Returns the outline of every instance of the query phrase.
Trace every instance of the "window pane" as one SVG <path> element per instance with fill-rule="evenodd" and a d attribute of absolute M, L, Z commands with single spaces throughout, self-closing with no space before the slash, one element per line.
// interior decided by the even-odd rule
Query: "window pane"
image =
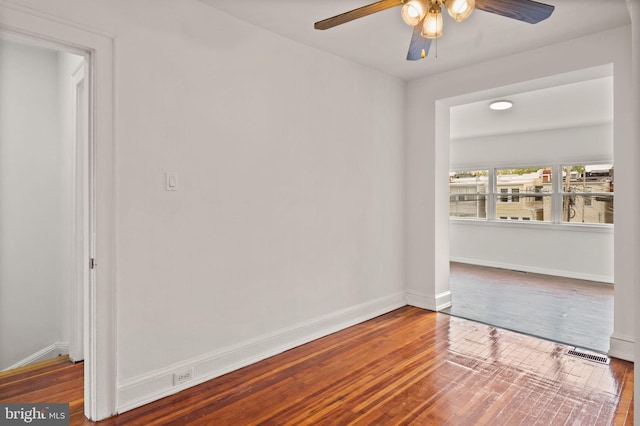
<path fill-rule="evenodd" d="M 472 194 L 474 195 L 450 195 L 450 217 L 486 219 L 487 215 L 487 199 L 486 195 Z"/>
<path fill-rule="evenodd" d="M 597 192 L 601 193 L 606 192 L 613 192 L 614 180 L 614 170 L 613 165 L 609 164 L 592 165 L 563 166 L 563 171 L 562 192 Z"/>
<path fill-rule="evenodd" d="M 497 180 L 497 184 L 513 182 L 536 181 L 542 184 L 552 184 L 552 166 L 540 166 L 538 167 L 503 169 L 496 169 Z"/>
<path fill-rule="evenodd" d="M 575 165 L 562 167 L 563 174 L 562 187 L 563 194 L 562 219 L 563 223 L 578 223 L 613 224 L 614 186 L 614 168 L 612 164 L 598 164 L 596 165 Z"/>
<path fill-rule="evenodd" d="M 589 195 L 574 194 L 563 196 L 563 222 L 569 223 L 613 224 L 614 200 L 613 195 Z"/>
<path fill-rule="evenodd" d="M 512 194 L 524 193 L 541 192 L 551 193 L 552 189 L 552 170 L 550 166 L 546 167 L 540 167 L 513 169 L 500 169 L 496 170 L 496 192 L 504 193 L 503 189 Z M 518 199 L 516 196 L 516 203 Z"/>
<path fill-rule="evenodd" d="M 512 192 L 508 197 L 510 202 L 501 202 L 503 195 L 496 195 L 496 216 L 500 219 L 538 221 L 551 221 L 551 194 L 543 193 L 534 193 L 537 195 L 523 194 L 519 193 L 515 196 Z"/>
<path fill-rule="evenodd" d="M 488 170 L 480 170 L 468 171 L 462 171 L 450 172 L 450 217 L 486 219 L 487 215 L 487 199 L 486 195 L 488 192 Z"/>
<path fill-rule="evenodd" d="M 552 166 L 540 166 L 539 167 L 504 169 L 496 169 L 496 216 L 500 219 L 536 221 L 551 221 L 551 199 L 550 195 L 553 189 L 552 184 Z"/>
<path fill-rule="evenodd" d="M 488 170 L 478 170 L 476 171 L 456 171 L 450 173 L 450 192 L 460 192 L 455 190 L 455 188 L 467 188 L 464 192 L 483 193 L 487 193 L 488 191 L 487 185 L 488 179 Z"/>

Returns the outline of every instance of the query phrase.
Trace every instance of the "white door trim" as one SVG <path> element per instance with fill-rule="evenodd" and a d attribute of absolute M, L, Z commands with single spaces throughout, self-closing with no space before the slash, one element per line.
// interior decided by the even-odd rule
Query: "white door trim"
<path fill-rule="evenodd" d="M 73 23 L 4 1 L 0 0 L 0 36 L 36 40 L 38 44 L 52 46 L 72 53 L 88 55 L 90 66 L 89 85 L 90 121 L 89 125 L 90 167 L 92 178 L 91 190 L 95 231 L 91 238 L 98 267 L 92 271 L 93 278 L 88 289 L 88 299 L 85 307 L 88 329 L 85 357 L 85 414 L 92 420 L 100 420 L 116 414 L 116 390 L 117 380 L 115 294 L 116 265 L 115 164 L 115 146 L 113 134 L 113 37 L 85 28 Z"/>
<path fill-rule="evenodd" d="M 72 117 L 73 175 L 73 192 L 74 196 L 73 211 L 73 245 L 71 307 L 71 314 L 69 356 L 74 363 L 84 360 L 84 337 L 88 332 L 88 327 L 85 328 L 84 307 L 88 301 L 85 290 L 89 285 L 90 236 L 91 232 L 90 212 L 94 207 L 88 205 L 89 201 L 88 134 L 88 88 L 86 75 L 88 64 L 84 59 L 70 76 L 71 80 Z"/>

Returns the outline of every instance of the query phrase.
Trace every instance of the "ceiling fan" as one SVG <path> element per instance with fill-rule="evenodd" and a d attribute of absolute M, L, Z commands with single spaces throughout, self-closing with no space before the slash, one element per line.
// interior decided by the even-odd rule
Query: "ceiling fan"
<path fill-rule="evenodd" d="M 325 30 L 368 15 L 398 6 L 402 6 L 401 14 L 404 21 L 414 28 L 406 60 L 418 60 L 424 58 L 429 52 L 431 40 L 441 37 L 443 25 L 441 7 L 445 7 L 452 18 L 457 22 L 461 22 L 468 18 L 473 10 L 477 9 L 525 22 L 535 24 L 549 17 L 554 10 L 554 6 L 541 3 L 531 0 L 383 0 L 364 6 L 315 23 L 315 29 Z"/>

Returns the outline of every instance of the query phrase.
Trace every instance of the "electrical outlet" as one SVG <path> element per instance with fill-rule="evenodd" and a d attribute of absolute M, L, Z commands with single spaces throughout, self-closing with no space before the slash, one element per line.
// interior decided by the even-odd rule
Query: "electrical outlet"
<path fill-rule="evenodd" d="M 179 372 L 174 373 L 173 380 L 173 385 L 175 386 L 179 386 L 193 379 L 193 375 L 194 371 L 193 367 Z"/>

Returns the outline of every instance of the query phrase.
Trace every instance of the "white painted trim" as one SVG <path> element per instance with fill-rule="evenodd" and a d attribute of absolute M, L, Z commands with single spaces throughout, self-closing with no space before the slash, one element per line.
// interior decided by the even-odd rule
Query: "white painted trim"
<path fill-rule="evenodd" d="M 557 223 L 537 221 L 508 221 L 497 219 L 482 219 L 464 218 L 450 217 L 449 220 L 450 225 L 484 226 L 493 227 L 502 227 L 506 229 L 518 228 L 531 230 L 532 229 L 550 231 L 567 231 L 583 233 L 604 234 L 614 235 L 615 229 L 613 224 L 593 224 L 571 223 Z M 490 177 L 494 177 L 494 174 L 490 174 Z M 495 214 L 490 215 L 495 217 Z M 489 184 L 494 185 L 494 183 Z"/>
<path fill-rule="evenodd" d="M 90 141 L 93 160 L 92 165 L 95 229 L 92 241 L 96 249 L 92 254 L 98 258 L 99 269 L 94 271 L 85 306 L 88 334 L 84 340 L 91 343 L 85 347 L 85 415 L 92 420 L 101 420 L 116 414 L 116 384 L 117 380 L 116 355 L 116 318 L 115 311 L 117 266 L 116 261 L 116 216 L 115 147 L 113 130 L 113 89 L 114 85 L 113 60 L 114 42 L 113 37 L 68 21 L 2 0 L 0 0 L 0 36 L 20 37 L 77 54 L 88 54 L 91 66 L 89 78 L 91 118 L 90 129 Z"/>
<path fill-rule="evenodd" d="M 86 75 L 88 65 L 86 60 L 82 60 L 70 76 L 72 108 L 71 116 L 72 124 L 72 135 L 73 209 L 72 215 L 73 219 L 72 238 L 73 243 L 72 256 L 71 312 L 69 357 L 74 362 L 84 361 L 84 348 L 85 328 L 84 323 L 85 291 L 89 283 L 88 265 L 90 237 L 88 216 L 90 211 L 88 191 L 89 185 L 88 166 L 87 162 L 88 156 L 88 87 Z"/>
<path fill-rule="evenodd" d="M 450 260 L 453 262 L 504 269 L 532 273 L 584 280 L 614 284 L 614 278 L 610 276 L 604 276 L 589 274 L 585 274 L 567 271 L 536 267 L 528 265 L 520 265 L 489 261 L 481 259 L 475 259 L 451 257 Z"/>
<path fill-rule="evenodd" d="M 614 333 L 610 339 L 610 348 L 608 352 L 609 356 L 632 362 L 634 362 L 634 351 L 635 341 L 632 336 L 625 336 Z"/>
<path fill-rule="evenodd" d="M 419 308 L 437 312 L 448 308 L 452 306 L 451 295 L 451 291 L 446 291 L 433 296 L 431 296 L 409 291 L 406 295 L 408 304 Z"/>
<path fill-rule="evenodd" d="M 23 367 L 30 364 L 54 358 L 58 356 L 68 354 L 69 350 L 69 342 L 57 342 L 46 347 L 28 356 L 14 364 L 1 371 L 6 371 L 18 368 Z"/>
<path fill-rule="evenodd" d="M 124 381 L 118 385 L 118 414 L 127 411 L 212 379 L 338 331 L 387 313 L 406 305 L 405 293 L 397 293 L 391 295 L 338 311 L 231 346 L 212 352 Z M 181 386 L 173 386 L 173 372 L 194 368 L 194 379 Z"/>
<path fill-rule="evenodd" d="M 30 16 L 61 25 L 70 29 L 79 30 L 84 33 L 90 33 L 97 36 L 111 39 L 115 38 L 115 34 L 96 29 L 67 19 L 42 12 L 34 8 L 25 6 L 14 2 L 10 0 L 0 0 L 0 7 L 12 9 L 14 11 L 30 15 Z M 30 35 L 37 37 L 41 37 L 41 32 L 34 28 Z M 80 53 L 82 49 L 77 52 Z"/>

